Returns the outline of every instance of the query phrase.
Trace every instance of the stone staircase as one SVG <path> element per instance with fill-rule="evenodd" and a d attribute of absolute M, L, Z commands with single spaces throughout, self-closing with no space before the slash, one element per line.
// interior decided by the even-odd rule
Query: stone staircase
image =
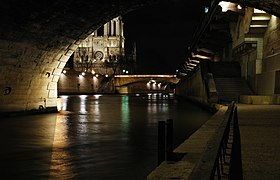
<path fill-rule="evenodd" d="M 233 101 L 239 102 L 240 98 L 240 95 L 253 95 L 253 93 L 248 84 L 246 80 L 242 77 L 241 76 L 241 68 L 239 63 L 237 62 L 230 62 L 226 61 L 224 62 L 208 62 L 208 72 L 212 74 L 214 79 L 216 92 L 218 97 L 218 101 L 221 103 L 225 102 L 225 103 Z"/>
<path fill-rule="evenodd" d="M 214 79 L 216 86 L 217 92 L 218 94 L 219 102 L 229 102 L 234 101 L 238 102 L 239 100 L 240 95 L 252 95 L 253 93 L 251 89 L 249 87 L 245 79 L 241 77 L 229 77 L 225 78 L 216 78 Z"/>
<path fill-rule="evenodd" d="M 254 12 L 252 16 L 249 32 L 250 33 L 246 34 L 252 37 L 262 37 L 266 30 L 268 26 L 269 20 L 270 22 L 271 15 L 260 10 L 256 9 L 254 9 Z"/>

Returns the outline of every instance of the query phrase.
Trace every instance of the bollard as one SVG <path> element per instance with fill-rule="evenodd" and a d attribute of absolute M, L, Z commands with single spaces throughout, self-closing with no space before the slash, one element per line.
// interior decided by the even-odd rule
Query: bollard
<path fill-rule="evenodd" d="M 167 125 L 166 130 L 167 131 L 166 134 L 166 160 L 168 161 L 172 161 L 173 159 L 173 121 L 172 119 L 168 119 L 166 125 Z"/>
<path fill-rule="evenodd" d="M 158 165 L 159 165 L 164 161 L 165 161 L 165 134 L 166 134 L 165 131 L 166 122 L 164 121 L 159 121 L 158 124 Z"/>

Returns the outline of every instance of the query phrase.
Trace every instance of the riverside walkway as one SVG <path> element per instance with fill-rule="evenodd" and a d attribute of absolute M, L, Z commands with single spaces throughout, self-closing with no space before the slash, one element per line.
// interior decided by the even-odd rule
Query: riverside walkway
<path fill-rule="evenodd" d="M 255 105 L 237 104 L 237 110 L 238 114 L 241 143 L 241 153 L 243 173 L 243 180 L 280 180 L 280 144 L 279 140 L 280 136 L 280 105 Z M 171 162 L 165 161 L 152 172 L 147 178 L 148 180 L 163 179 L 190 179 L 190 175 L 206 149 L 207 143 L 219 125 L 223 117 L 226 110 L 226 106 L 222 106 L 216 114 L 210 119 L 198 130 L 190 137 L 173 151 L 177 153 L 185 154 L 183 158 L 176 162 Z M 228 179 L 229 177 L 225 174 L 221 179 Z"/>
<path fill-rule="evenodd" d="M 241 139 L 241 151 L 243 171 L 243 176 L 244 180 L 273 180 L 280 179 L 280 115 L 280 105 L 252 105 L 238 104 L 237 107 L 238 108 L 239 124 Z"/>

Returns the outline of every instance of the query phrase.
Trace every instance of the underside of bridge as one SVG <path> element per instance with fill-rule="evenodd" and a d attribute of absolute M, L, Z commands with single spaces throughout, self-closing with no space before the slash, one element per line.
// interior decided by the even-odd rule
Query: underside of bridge
<path fill-rule="evenodd" d="M 71 0 L 48 0 L 36 1 L 28 0 L 24 1 L 16 0 L 1 2 L 0 54 L 0 88 L 2 92 L 0 96 L 0 112 L 23 111 L 37 109 L 56 108 L 57 90 L 57 83 L 61 73 L 67 61 L 73 52 L 83 40 L 104 23 L 116 16 L 124 14 L 135 9 L 153 4 L 159 3 L 159 0 L 137 0 L 123 1 L 119 0 L 95 1 L 85 0 L 81 1 Z M 265 0 L 261 1 L 257 0 L 237 1 L 232 1 L 245 5 L 256 7 L 278 16 L 280 15 L 280 0 Z M 215 37 L 215 34 L 209 34 L 208 38 Z M 164 3 L 169 3 L 169 0 L 165 0 Z"/>

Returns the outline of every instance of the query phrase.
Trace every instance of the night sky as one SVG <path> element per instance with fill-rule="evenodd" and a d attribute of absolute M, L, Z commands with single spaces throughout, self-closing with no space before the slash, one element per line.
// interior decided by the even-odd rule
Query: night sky
<path fill-rule="evenodd" d="M 188 0 L 173 0 L 172 3 L 161 3 L 161 4 L 148 7 L 144 7 L 138 10 L 129 13 L 123 16 L 125 28 L 125 37 L 127 43 L 136 42 L 137 50 L 137 66 L 138 68 L 136 73 L 143 74 L 174 74 L 179 65 L 185 61 L 187 56 L 187 47 L 189 46 L 194 33 L 204 12 L 205 1 L 201 0 L 196 0 L 192 1 Z"/>

